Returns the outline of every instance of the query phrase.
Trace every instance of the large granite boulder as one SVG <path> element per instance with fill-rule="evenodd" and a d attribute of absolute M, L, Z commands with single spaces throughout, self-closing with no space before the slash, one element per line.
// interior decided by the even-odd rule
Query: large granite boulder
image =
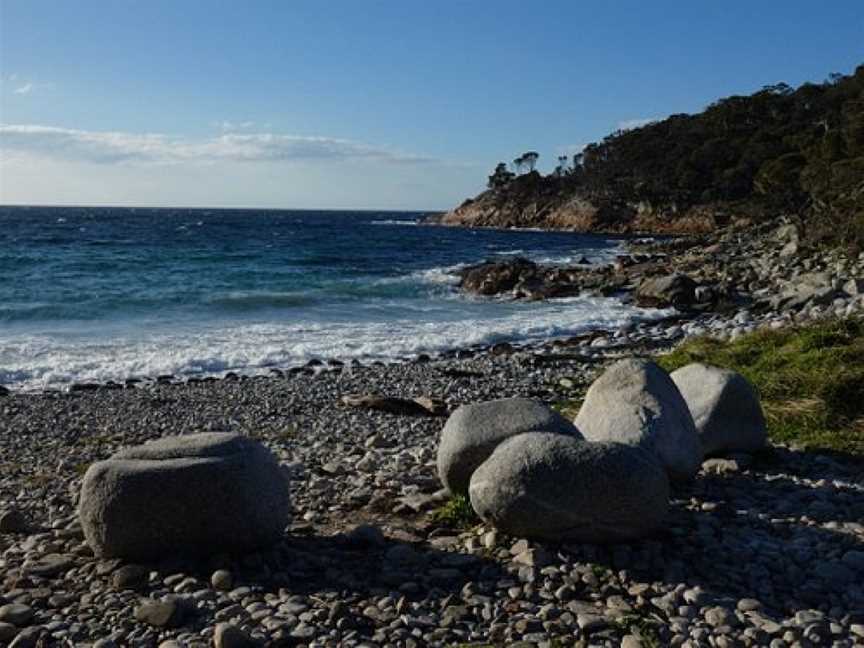
<path fill-rule="evenodd" d="M 544 431 L 582 438 L 579 432 L 570 421 L 541 403 L 525 398 L 508 398 L 460 406 L 448 419 L 442 431 L 438 448 L 437 461 L 438 474 L 444 486 L 453 494 L 467 494 L 471 476 L 475 469 L 488 458 L 497 445 L 507 438 L 527 431 Z"/>
<path fill-rule="evenodd" d="M 729 452 L 752 452 L 765 446 L 767 435 L 766 423 L 758 394 L 753 386 L 738 372 L 694 362 L 671 373 L 671 377 L 684 398 L 693 417 L 704 455 L 714 455 Z"/>
<path fill-rule="evenodd" d="M 514 536 L 543 538 L 553 540 L 570 539 L 582 542 L 600 543 L 630 540 L 648 535 L 661 524 L 668 509 L 669 485 L 667 474 L 654 455 L 638 447 L 615 443 L 594 443 L 563 435 L 531 432 L 518 435 L 502 442 L 472 476 L 469 493 L 472 507 L 483 520 Z"/>
<path fill-rule="evenodd" d="M 576 426 L 588 440 L 618 442 L 639 446 L 656 454 L 673 480 L 680 481 L 692 478 L 699 469 L 702 458 L 701 445 L 688 407 L 678 389 L 667 372 L 653 362 L 633 358 L 619 361 L 608 368 L 590 387 L 575 421 Z"/>
<path fill-rule="evenodd" d="M 97 556 L 141 559 L 255 550 L 272 544 L 281 537 L 289 516 L 288 483 L 276 459 L 265 446 L 247 437 L 224 433 L 204 433 L 184 436 L 162 438 L 154 442 L 120 451 L 108 459 L 91 465 L 84 476 L 79 505 L 79 512 L 86 540 Z"/>

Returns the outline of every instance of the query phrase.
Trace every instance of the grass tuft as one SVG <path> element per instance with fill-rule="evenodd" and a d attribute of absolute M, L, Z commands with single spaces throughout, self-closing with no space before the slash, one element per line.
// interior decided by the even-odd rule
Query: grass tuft
<path fill-rule="evenodd" d="M 473 509 L 467 497 L 463 495 L 454 495 L 444 504 L 432 512 L 432 518 L 439 523 L 456 528 L 462 529 L 472 527 L 480 521 Z"/>

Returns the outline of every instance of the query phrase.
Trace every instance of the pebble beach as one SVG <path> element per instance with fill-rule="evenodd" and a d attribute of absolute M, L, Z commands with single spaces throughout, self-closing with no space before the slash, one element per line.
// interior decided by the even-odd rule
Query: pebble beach
<path fill-rule="evenodd" d="M 775 444 L 762 453 L 705 460 L 695 481 L 673 485 L 670 513 L 659 533 L 644 540 L 606 546 L 509 537 L 482 523 L 459 525 L 434 513 L 445 502 L 434 459 L 446 413 L 463 404 L 518 395 L 556 404 L 578 395 L 614 358 L 661 353 L 689 335 L 709 332 L 727 339 L 759 327 L 777 327 L 812 317 L 857 312 L 860 304 L 854 297 L 798 310 L 748 310 L 639 324 L 620 331 L 597 331 L 568 340 L 467 349 L 385 365 L 330 361 L 260 376 L 184 381 L 171 378 L 61 392 L 13 393 L 0 398 L 0 574 L 0 643 L 16 646 L 399 646 L 517 645 L 522 646 L 855 646 L 864 643 L 864 477 L 859 457 L 813 452 Z M 290 481 L 292 517 L 282 541 L 267 551 L 239 556 L 217 555 L 194 561 L 168 554 L 146 564 L 96 558 L 85 540 L 76 510 L 82 476 L 89 465 L 123 448 L 161 437 L 204 431 L 232 432 L 256 438 L 273 451 Z M 349 406 L 342 398 L 359 394 L 431 399 L 443 406 L 439 416 Z"/>

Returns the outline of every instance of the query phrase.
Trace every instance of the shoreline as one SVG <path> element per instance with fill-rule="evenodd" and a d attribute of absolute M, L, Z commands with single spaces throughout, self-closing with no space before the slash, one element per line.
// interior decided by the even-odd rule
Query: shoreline
<path fill-rule="evenodd" d="M 435 468 L 437 438 L 446 417 L 387 412 L 344 404 L 347 395 L 372 394 L 406 399 L 425 397 L 442 402 L 448 412 L 465 403 L 519 395 L 551 403 L 578 398 L 596 373 L 615 357 L 657 351 L 632 345 L 562 347 L 534 352 L 501 350 L 466 357 L 283 376 L 175 384 L 69 394 L 40 394 L 0 399 L 0 515 L 14 510 L 26 522 L 14 531 L 0 532 L 4 578 L 0 604 L 15 602 L 32 610 L 28 625 L 57 642 L 68 639 L 78 646 L 136 645 L 210 647 L 218 622 L 238 626 L 266 645 L 324 646 L 506 644 L 522 641 L 532 648 L 546 647 L 553 638 L 613 647 L 631 636 L 673 645 L 718 634 L 753 645 L 825 631 L 843 646 L 852 646 L 856 601 L 864 602 L 864 589 L 853 584 L 855 549 L 864 545 L 859 524 L 864 483 L 860 460 L 802 451 L 776 444 L 760 456 L 706 461 L 694 483 L 674 486 L 668 519 L 659 535 L 621 545 L 553 544 L 508 537 L 484 525 L 464 528 L 433 514 L 446 501 Z M 84 542 L 76 510 L 80 480 L 86 467 L 124 447 L 164 436 L 205 431 L 232 431 L 266 443 L 291 479 L 292 523 L 275 548 L 248 556 L 227 556 L 192 562 L 170 554 L 142 567 L 121 561 L 95 559 Z M 132 610 L 142 602 L 170 600 L 186 606 L 182 623 L 164 626 L 133 620 Z M 209 583 L 218 570 L 227 571 L 233 584 L 222 590 Z M 717 570 L 718 554 L 742 558 Z M 126 567 L 144 579 L 127 581 Z"/>
<path fill-rule="evenodd" d="M 631 264 L 648 268 L 624 277 L 629 287 L 616 291 L 619 301 L 631 304 L 638 282 L 659 272 L 691 272 L 695 267 L 698 281 L 710 291 L 729 290 L 729 283 L 737 300 L 723 310 L 678 310 L 664 317 L 642 320 L 615 330 L 608 328 L 587 328 L 572 334 L 555 335 L 533 340 L 524 340 L 504 335 L 500 341 L 489 344 L 469 344 L 436 351 L 420 352 L 397 358 L 366 360 L 354 357 L 314 358 L 299 363 L 244 369 L 239 368 L 192 374 L 136 376 L 101 382 L 72 382 L 45 388 L 22 389 L 11 386 L 0 386 L 0 393 L 17 394 L 61 393 L 119 389 L 160 383 L 209 382 L 226 379 L 231 380 L 259 379 L 263 377 L 315 373 L 328 370 L 339 371 L 341 367 L 395 365 L 431 360 L 444 360 L 491 352 L 493 348 L 506 345 L 516 350 L 531 353 L 547 348 L 582 344 L 590 354 L 596 352 L 595 339 L 605 339 L 607 345 L 631 340 L 674 344 L 689 336 L 704 334 L 724 336 L 737 335 L 760 326 L 779 326 L 797 319 L 833 312 L 861 312 L 864 308 L 864 294 L 848 296 L 840 308 L 826 298 L 826 286 L 816 286 L 801 304 L 795 298 L 774 304 L 766 301 L 790 289 L 778 275 L 791 260 L 801 265 L 831 266 L 835 260 L 818 260 L 820 251 L 802 258 L 776 255 L 781 246 L 797 245 L 797 236 L 792 233 L 790 241 L 776 240 L 773 232 L 790 228 L 779 221 L 754 228 L 752 232 L 727 229 L 709 237 L 662 236 L 654 237 L 622 236 L 618 262 L 588 265 L 588 272 L 602 276 L 606 270 L 621 265 L 626 269 Z M 729 280 L 727 266 L 737 265 L 742 276 L 753 278 L 751 267 L 758 263 L 765 269 L 756 286 L 737 285 Z M 864 257 L 862 253 L 857 266 L 846 273 L 852 276 L 864 276 Z M 567 265 L 545 264 L 538 267 L 567 270 Z M 594 285 L 581 291 L 583 296 L 598 293 Z M 724 245 L 729 249 L 725 255 L 717 250 Z M 833 279 L 823 279 L 831 288 Z M 497 299 L 504 297 L 503 293 L 493 296 Z"/>

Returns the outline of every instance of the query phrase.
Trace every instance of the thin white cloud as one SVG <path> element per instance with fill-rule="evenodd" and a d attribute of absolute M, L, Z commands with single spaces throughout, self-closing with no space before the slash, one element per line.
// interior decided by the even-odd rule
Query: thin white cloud
<path fill-rule="evenodd" d="M 254 129 L 256 126 L 256 122 L 252 121 L 233 122 L 229 121 L 221 121 L 218 125 L 223 132 L 242 131 L 248 131 Z"/>
<path fill-rule="evenodd" d="M 144 134 L 116 131 L 91 131 L 39 125 L 0 125 L 0 150 L 48 157 L 98 163 L 129 163 L 158 164 L 207 163 L 221 161 L 250 162 L 329 161 L 373 161 L 402 164 L 431 162 L 430 158 L 397 152 L 381 147 L 339 138 L 286 135 L 271 133 L 224 133 L 216 137 L 196 138 L 173 137 L 161 134 Z"/>
<path fill-rule="evenodd" d="M 20 86 L 13 90 L 13 93 L 19 95 L 26 95 L 31 93 L 34 88 L 34 83 L 29 82 Z"/>
<path fill-rule="evenodd" d="M 621 131 L 633 130 L 660 120 L 660 118 L 654 117 L 648 118 L 636 118 L 618 122 L 616 128 Z"/>

